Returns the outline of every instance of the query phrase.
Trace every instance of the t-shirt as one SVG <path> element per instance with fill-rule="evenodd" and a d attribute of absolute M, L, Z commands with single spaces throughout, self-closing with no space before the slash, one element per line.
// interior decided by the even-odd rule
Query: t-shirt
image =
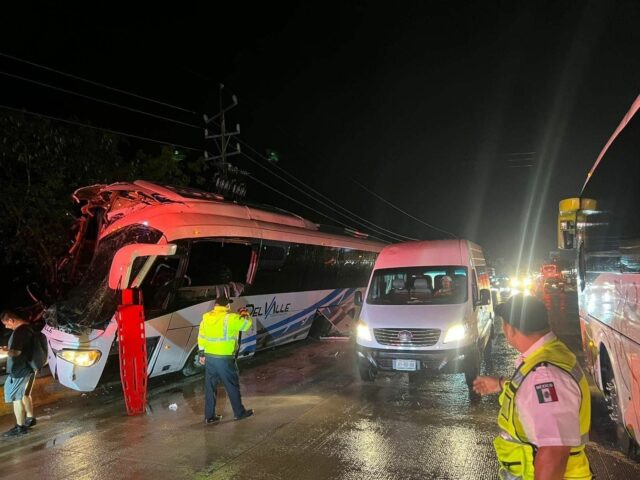
<path fill-rule="evenodd" d="M 14 378 L 23 378 L 34 372 L 29 365 L 28 362 L 32 355 L 33 345 L 33 333 L 29 325 L 21 325 L 13 331 L 8 343 L 8 350 L 21 350 L 21 354 L 15 357 L 7 357 L 7 373 Z"/>
<path fill-rule="evenodd" d="M 521 422 L 529 442 L 539 447 L 554 446 L 577 446 L 581 444 L 579 409 L 581 405 L 582 396 L 580 387 L 570 374 L 555 365 L 548 364 L 539 366 L 528 374 L 518 389 L 515 400 Z M 554 333 L 550 332 L 535 343 L 529 350 L 519 357 L 517 363 L 547 343 L 557 338 Z"/>

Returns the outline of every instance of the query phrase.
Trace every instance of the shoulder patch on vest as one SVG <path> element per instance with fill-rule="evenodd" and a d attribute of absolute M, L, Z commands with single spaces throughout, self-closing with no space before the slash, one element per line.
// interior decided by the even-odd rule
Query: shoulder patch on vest
<path fill-rule="evenodd" d="M 547 403 L 554 402 L 558 401 L 558 397 L 553 382 L 544 383 L 535 385 L 535 387 L 539 403 Z"/>

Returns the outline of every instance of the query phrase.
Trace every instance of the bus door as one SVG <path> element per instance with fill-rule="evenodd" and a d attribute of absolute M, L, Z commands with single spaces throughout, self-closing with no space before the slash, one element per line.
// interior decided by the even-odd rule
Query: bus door
<path fill-rule="evenodd" d="M 148 362 L 149 366 L 148 371 L 155 374 L 176 370 L 180 368 L 184 356 L 183 352 L 187 345 L 192 328 L 191 326 L 183 325 L 173 319 L 175 313 L 172 308 L 177 290 L 183 286 L 188 285 L 189 279 L 183 274 L 186 263 L 186 248 L 184 244 L 179 244 L 176 255 L 156 257 L 153 262 L 143 268 L 140 275 L 145 277 L 141 284 L 145 309 Z"/>

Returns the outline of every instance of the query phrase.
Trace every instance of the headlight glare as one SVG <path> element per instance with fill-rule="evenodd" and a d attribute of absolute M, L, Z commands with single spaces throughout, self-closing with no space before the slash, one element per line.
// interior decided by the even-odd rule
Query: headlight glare
<path fill-rule="evenodd" d="M 443 343 L 447 343 L 464 339 L 466 334 L 466 327 L 462 324 L 458 324 L 449 328 L 446 333 Z"/>
<path fill-rule="evenodd" d="M 357 337 L 362 340 L 367 341 L 372 341 L 372 339 L 371 332 L 369 328 L 366 324 L 362 322 L 358 322 L 357 327 Z"/>
<path fill-rule="evenodd" d="M 101 352 L 98 350 L 86 350 L 64 349 L 57 352 L 58 357 L 71 363 L 78 366 L 87 367 L 94 365 L 101 357 Z"/>

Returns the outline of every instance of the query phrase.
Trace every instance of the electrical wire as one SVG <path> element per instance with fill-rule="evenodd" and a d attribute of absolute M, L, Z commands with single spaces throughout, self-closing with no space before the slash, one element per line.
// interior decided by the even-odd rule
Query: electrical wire
<path fill-rule="evenodd" d="M 354 179 L 350 179 L 355 183 L 363 189 L 401 213 L 426 226 L 433 229 L 446 234 L 454 238 L 458 237 L 454 234 L 425 222 L 422 220 L 416 217 L 401 209 L 365 186 L 356 180 Z"/>
<path fill-rule="evenodd" d="M 23 63 L 96 86 L 160 105 L 193 114 L 198 112 L 130 92 L 46 66 L 1 52 L 0 56 Z M 88 99 L 159 119 L 194 128 L 201 129 L 198 125 L 191 124 L 130 107 L 83 94 L 6 72 L 0 71 L 0 73 L 10 77 Z M 200 151 L 197 149 L 170 142 L 165 142 L 155 139 L 90 125 L 6 106 L 0 104 L 1 108 L 74 125 L 103 131 L 114 134 L 165 145 L 173 145 L 187 150 Z M 318 195 L 327 200 L 349 214 L 356 217 L 377 229 L 388 232 L 392 235 L 385 234 L 378 230 L 377 233 L 392 239 L 416 240 L 415 238 L 404 236 L 371 222 L 343 207 L 277 165 L 275 167 Z M 356 183 L 364 189 L 397 210 L 422 224 L 431 228 L 455 237 L 452 233 L 429 224 L 402 210 L 357 182 Z M 307 192 L 297 187 L 271 171 L 247 155 L 244 156 L 314 200 L 331 209 L 343 217 L 348 217 L 315 198 Z M 267 159 L 245 142 L 239 142 L 267 161 Z M 345 224 L 323 214 L 322 215 L 350 228 Z M 307 208 L 310 207 L 288 196 L 292 200 L 302 204 Z M 321 213 L 311 208 L 315 213 Z M 371 226 L 366 228 L 374 230 Z M 356 221 L 360 226 L 364 225 Z M 253 177 L 255 181 L 261 182 Z"/>
<path fill-rule="evenodd" d="M 386 234 L 380 231 L 373 228 L 367 226 L 362 223 L 357 221 L 350 217 L 336 210 L 329 205 L 322 201 L 315 198 L 307 192 L 278 175 L 271 171 L 260 163 L 245 153 L 243 155 L 252 162 L 278 178 L 282 181 L 304 194 L 313 200 L 326 207 L 345 218 L 351 221 L 360 225 L 369 230 L 371 230 L 394 241 L 400 241 L 402 240 L 398 237 Z"/>
<path fill-rule="evenodd" d="M 42 118 L 86 128 L 103 131 L 109 133 L 133 138 L 159 144 L 182 148 L 182 149 L 201 152 L 201 148 L 195 148 L 175 143 L 176 142 L 162 141 L 160 140 L 128 133 L 82 123 L 64 119 L 52 116 L 29 111 L 0 104 L 0 108 L 7 110 Z"/>
<path fill-rule="evenodd" d="M 180 125 L 202 130 L 202 126 L 180 121 L 175 119 L 155 114 L 135 108 L 112 102 L 66 89 L 42 82 L 13 74 L 0 70 L 0 74 L 19 80 L 34 84 L 61 92 L 105 104 L 154 118 L 171 122 Z"/>
<path fill-rule="evenodd" d="M 315 189 L 277 165 L 272 165 L 277 169 L 298 182 L 316 194 L 325 199 L 350 215 L 359 219 L 371 226 L 368 226 L 338 211 L 334 208 L 319 200 L 315 199 L 312 195 L 289 182 L 249 156 L 244 154 L 248 159 L 270 173 L 314 200 L 342 216 L 366 228 L 393 239 L 397 241 L 408 240 L 416 240 L 415 238 L 409 237 L 403 235 L 387 229 L 368 220 L 341 206 Z M 269 160 L 245 142 L 239 141 L 240 143 L 248 148 L 265 161 Z M 388 235 L 382 232 L 388 232 Z"/>
<path fill-rule="evenodd" d="M 199 115 L 199 113 L 185 108 L 160 101 L 110 86 L 59 70 L 14 56 L 1 52 L 0 51 L 0 56 L 19 62 L 20 62 L 62 75 L 73 79 L 81 81 L 126 95 L 174 109 L 188 113 Z"/>
<path fill-rule="evenodd" d="M 246 174 L 247 177 L 260 184 L 264 186 L 298 204 L 322 216 L 347 228 L 352 229 L 352 227 L 326 214 L 321 212 L 306 204 L 286 194 L 281 191 L 276 189 L 270 185 L 258 179 L 254 176 L 250 174 Z M 384 240 L 373 235 L 369 235 L 370 237 L 380 241 L 384 243 L 389 243 Z"/>

